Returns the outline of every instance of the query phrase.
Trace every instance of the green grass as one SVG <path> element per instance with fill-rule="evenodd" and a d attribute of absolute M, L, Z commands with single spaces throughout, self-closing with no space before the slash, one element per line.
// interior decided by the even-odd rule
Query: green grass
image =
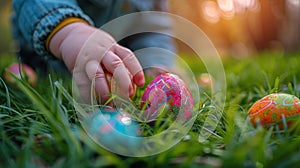
<path fill-rule="evenodd" d="M 300 163 L 300 136 L 297 124 L 293 130 L 279 131 L 274 127 L 268 130 L 260 127 L 254 129 L 247 119 L 247 111 L 255 101 L 270 93 L 283 92 L 299 96 L 300 58 L 295 53 L 284 57 L 278 53 L 262 53 L 250 58 L 240 60 L 228 59 L 224 61 L 227 82 L 226 103 L 222 118 L 213 134 L 205 142 L 198 142 L 198 136 L 207 114 L 210 103 L 209 90 L 202 90 L 198 110 L 202 110 L 189 133 L 189 137 L 183 140 L 172 148 L 162 153 L 152 156 L 135 158 L 120 156 L 107 151 L 99 146 L 89 138 L 82 128 L 76 115 L 71 95 L 71 85 L 69 79 L 63 79 L 53 74 L 49 76 L 40 77 L 38 87 L 33 88 L 23 81 L 18 82 L 18 87 L 9 85 L 0 78 L 0 167 L 41 167 L 45 165 L 53 167 L 131 167 L 135 166 L 146 167 L 267 167 L 297 167 Z M 191 61 L 188 62 L 195 74 L 199 74 L 206 71 Z M 146 131 L 152 132 L 161 131 L 158 124 L 154 127 L 144 127 Z M 141 95 L 142 88 L 137 95 Z M 5 66 L 1 65 L 0 70 Z"/>

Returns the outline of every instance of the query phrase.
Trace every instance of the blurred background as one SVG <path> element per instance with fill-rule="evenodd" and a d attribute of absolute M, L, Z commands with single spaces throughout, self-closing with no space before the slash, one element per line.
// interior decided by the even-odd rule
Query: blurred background
<path fill-rule="evenodd" d="M 300 0 L 190 0 L 186 1 L 182 0 L 169 0 L 170 6 L 170 11 L 175 14 L 182 16 L 200 27 L 208 36 L 216 47 L 222 57 L 229 57 L 242 58 L 254 55 L 258 52 L 274 50 L 284 53 L 290 53 L 288 52 L 298 53 L 300 49 Z M 9 62 L 14 59 L 14 44 L 12 40 L 10 26 L 11 0 L 0 0 L 0 30 L 1 34 L 0 39 L 0 68 Z M 178 45 L 182 52 L 189 52 L 189 50 L 183 45 Z"/>
<path fill-rule="evenodd" d="M 174 0 L 170 0 L 171 12 L 184 17 L 188 19 L 200 27 L 208 36 L 212 41 L 221 55 L 222 57 L 228 56 L 241 58 L 256 54 L 258 52 L 274 50 L 284 53 L 285 52 L 290 52 L 297 53 L 300 48 L 300 0 L 190 0 L 186 1 Z"/>
<path fill-rule="evenodd" d="M 9 18 L 10 20 L 11 6 L 11 0 L 0 0 L 0 69 L 1 71 L 3 67 L 7 65 L 11 62 L 15 60 L 14 51 L 13 43 L 12 38 L 12 33 L 10 27 L 10 23 Z"/>

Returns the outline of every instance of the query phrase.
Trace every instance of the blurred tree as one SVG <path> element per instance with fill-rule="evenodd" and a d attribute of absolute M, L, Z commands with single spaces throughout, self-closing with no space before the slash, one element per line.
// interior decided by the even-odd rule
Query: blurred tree
<path fill-rule="evenodd" d="M 300 0 L 286 0 L 285 4 L 286 12 L 286 16 L 284 20 L 283 21 L 281 35 L 280 33 L 281 38 L 284 43 L 285 47 L 288 51 L 300 51 Z"/>
<path fill-rule="evenodd" d="M 248 23 L 248 28 L 254 43 L 257 49 L 260 50 L 268 49 L 273 47 L 272 44 L 275 41 L 280 41 L 280 37 L 279 35 L 282 28 L 282 23 L 286 15 L 285 8 L 285 0 L 260 0 L 260 12 L 255 15 L 250 15 L 247 17 Z"/>
<path fill-rule="evenodd" d="M 196 24 L 208 35 L 218 49 L 219 50 L 228 50 L 224 53 L 232 53 L 233 50 L 237 50 L 243 53 L 248 53 L 252 51 L 256 51 L 277 49 L 291 51 L 300 50 L 300 0 L 196 0 L 182 1 L 170 0 L 171 12 L 184 17 Z"/>
<path fill-rule="evenodd" d="M 0 25 L 0 31 L 1 35 L 0 42 L 0 55 L 4 53 L 6 53 L 10 51 L 12 41 L 12 37 L 10 29 L 10 23 L 9 18 L 10 20 L 11 5 L 10 7 L 11 1 L 9 0 L 1 0 L 0 3 L 0 18 L 1 16 Z"/>

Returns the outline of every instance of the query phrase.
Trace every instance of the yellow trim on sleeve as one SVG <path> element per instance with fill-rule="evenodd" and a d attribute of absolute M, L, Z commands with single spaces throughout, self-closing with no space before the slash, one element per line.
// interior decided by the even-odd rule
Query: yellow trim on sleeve
<path fill-rule="evenodd" d="M 50 51 L 49 47 L 50 43 L 51 40 L 54 35 L 61 29 L 67 25 L 75 22 L 83 22 L 88 24 L 88 22 L 80 18 L 70 17 L 71 18 L 67 18 L 58 24 L 52 31 L 49 35 L 46 40 L 46 45 L 45 43 L 47 51 Z"/>

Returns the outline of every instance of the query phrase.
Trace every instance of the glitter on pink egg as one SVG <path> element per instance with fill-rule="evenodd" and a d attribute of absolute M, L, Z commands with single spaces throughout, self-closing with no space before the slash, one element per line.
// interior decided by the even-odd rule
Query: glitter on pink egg
<path fill-rule="evenodd" d="M 158 76 L 150 82 L 145 91 L 142 97 L 142 108 L 147 102 L 150 105 L 145 109 L 144 115 L 148 117 L 147 119 L 152 120 L 158 117 L 158 112 L 161 107 L 167 102 L 172 110 L 177 116 L 177 119 L 182 120 L 187 120 L 191 119 L 192 115 L 192 111 L 194 103 L 192 96 L 189 90 L 186 86 L 184 82 L 176 75 L 169 73 L 165 73 Z M 183 109 L 183 114 L 176 114 L 182 107 Z"/>

